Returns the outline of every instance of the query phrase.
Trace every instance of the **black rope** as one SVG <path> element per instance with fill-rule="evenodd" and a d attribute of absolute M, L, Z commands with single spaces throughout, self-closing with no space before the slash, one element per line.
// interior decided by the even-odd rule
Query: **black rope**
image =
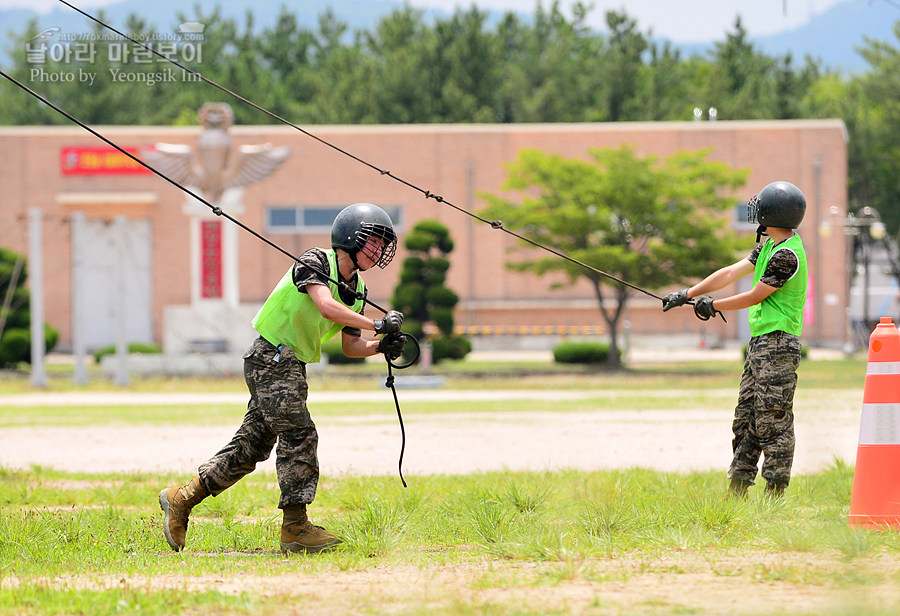
<path fill-rule="evenodd" d="M 161 178 L 185 192 L 210 208 L 216 216 L 225 218 L 290 258 L 297 264 L 299 259 L 267 238 L 228 214 L 219 207 L 213 205 L 193 191 L 167 176 L 70 114 L 23 84 L 0 69 L 0 76 L 4 77 L 25 91 L 62 115 Z M 393 384 L 392 363 L 389 357 L 385 355 L 388 367 L 388 382 L 392 392 L 400 424 L 402 439 L 399 463 L 400 475 L 403 486 L 408 487 L 402 474 L 402 463 L 406 438 L 398 397 Z M 318 275 L 327 280 L 351 290 L 355 297 L 386 314 L 387 310 L 374 303 L 342 281 L 336 280 L 304 262 L 304 267 L 309 267 Z M 414 364 L 418 357 L 417 351 L 416 358 L 406 364 L 394 366 L 400 369 L 406 368 Z M 413 340 L 418 350 L 418 342 L 411 334 L 400 332 L 406 337 Z"/>
<path fill-rule="evenodd" d="M 406 435 L 399 402 L 394 382 L 394 377 L 392 373 L 392 364 L 389 357 L 386 355 L 388 375 L 386 379 L 385 386 L 391 390 L 395 404 L 396 409 L 401 432 L 401 446 L 398 464 L 398 473 L 404 488 L 408 487 L 403 475 L 402 468 L 406 442 Z"/>
<path fill-rule="evenodd" d="M 294 261 L 299 263 L 299 258 L 261 234 L 230 215 L 219 207 L 212 204 L 195 192 L 169 177 L 89 126 L 0 69 L 0 76 L 4 77 L 51 108 L 129 158 L 205 205 L 216 215 L 230 221 Z M 388 313 L 386 309 L 371 301 L 363 294 L 350 287 L 347 283 L 333 278 L 305 263 L 304 266 L 308 267 L 323 278 L 338 285 L 350 291 L 354 297 L 384 313 Z"/>
<path fill-rule="evenodd" d="M 531 245 L 620 284 L 659 300 L 663 298 L 647 290 L 569 256 L 562 252 L 533 240 L 504 227 L 502 221 L 498 220 L 491 221 L 452 203 L 441 196 L 424 189 L 341 148 L 290 121 L 204 76 L 197 71 L 182 64 L 176 60 L 129 36 L 64 0 L 58 1 L 98 24 L 169 62 L 206 83 L 239 100 L 278 121 L 299 131 L 305 135 L 334 150 L 424 195 L 426 199 L 432 199 L 462 213 Z"/>

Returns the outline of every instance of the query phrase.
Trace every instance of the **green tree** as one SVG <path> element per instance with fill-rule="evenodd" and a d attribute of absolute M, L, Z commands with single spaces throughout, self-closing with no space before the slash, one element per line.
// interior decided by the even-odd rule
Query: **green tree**
<path fill-rule="evenodd" d="M 866 39 L 866 44 L 858 50 L 871 67 L 871 71 L 855 79 L 849 86 L 850 99 L 854 102 L 846 111 L 845 119 L 851 137 L 849 141 L 849 175 L 851 210 L 871 205 L 881 213 L 883 221 L 892 234 L 897 234 L 900 227 L 900 208 L 896 207 L 900 199 L 900 48 L 885 41 Z M 900 42 L 900 21 L 896 21 L 893 32 L 896 38 Z"/>
<path fill-rule="evenodd" d="M 404 329 L 421 340 L 431 325 L 438 332 L 428 331 L 428 339 L 433 346 L 433 360 L 437 362 L 443 359 L 461 359 L 472 349 L 467 338 L 453 335 L 454 322 L 453 311 L 459 298 L 452 290 L 445 286 L 446 276 L 450 263 L 447 255 L 455 248 L 447 227 L 435 220 L 425 219 L 416 224 L 405 238 L 405 245 L 411 255 L 404 260 L 398 285 L 393 292 L 392 305 L 405 314 Z"/>
<path fill-rule="evenodd" d="M 734 190 L 746 183 L 747 171 L 734 169 L 721 162 L 707 161 L 710 149 L 677 153 L 660 162 L 653 155 L 640 159 L 629 146 L 590 150 L 591 161 L 529 149 L 523 150 L 511 165 L 503 189 L 522 194 L 515 200 L 487 193 L 480 195 L 489 204 L 482 215 L 503 220 L 505 226 L 603 272 L 645 289 L 656 289 L 706 274 L 734 259 L 738 245 L 735 234 L 727 229 L 727 212 L 735 205 Z M 537 273 L 564 272 L 571 284 L 582 278 L 590 282 L 610 335 L 609 365 L 619 366 L 618 324 L 629 299 L 635 291 L 599 273 L 555 256 L 537 256 L 531 260 L 507 265 L 512 269 Z"/>
<path fill-rule="evenodd" d="M 605 15 L 609 34 L 609 42 L 605 58 L 607 67 L 605 83 L 610 84 L 606 87 L 607 109 L 607 116 L 610 121 L 637 119 L 637 110 L 643 106 L 643 101 L 638 101 L 637 94 L 642 64 L 642 56 L 648 45 L 644 35 L 637 31 L 637 23 L 623 13 L 610 12 Z"/>
<path fill-rule="evenodd" d="M 22 254 L 0 247 L 0 368 L 15 367 L 19 362 L 31 362 L 30 302 L 30 293 L 25 284 L 27 277 L 26 259 Z M 45 323 L 44 330 L 46 351 L 52 350 L 58 338 L 58 332 Z"/>
<path fill-rule="evenodd" d="M 429 76 L 431 96 L 434 102 L 431 122 L 496 122 L 495 94 L 501 82 L 501 60 L 499 40 L 495 34 L 485 31 L 486 14 L 473 6 L 468 12 L 457 10 L 451 19 L 435 23 L 434 36 L 429 38 L 430 45 L 422 72 Z"/>
<path fill-rule="evenodd" d="M 701 108 L 716 107 L 724 119 L 788 119 L 798 117 L 800 103 L 806 91 L 819 76 L 819 66 L 809 58 L 801 69 L 794 69 L 792 54 L 773 58 L 757 51 L 749 38 L 739 16 L 735 22 L 734 31 L 727 34 L 725 42 L 715 44 L 712 60 L 712 69 L 700 92 L 703 100 L 699 101 Z"/>

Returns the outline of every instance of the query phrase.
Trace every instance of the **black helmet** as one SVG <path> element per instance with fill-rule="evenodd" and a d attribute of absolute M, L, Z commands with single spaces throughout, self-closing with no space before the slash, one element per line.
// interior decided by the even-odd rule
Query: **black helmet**
<path fill-rule="evenodd" d="M 801 190 L 791 183 L 784 181 L 776 181 L 766 186 L 753 198 L 748 201 L 748 222 L 755 222 L 764 227 L 797 228 L 803 219 L 806 209 L 806 200 Z"/>
<path fill-rule="evenodd" d="M 390 216 L 381 208 L 371 203 L 356 203 L 345 208 L 337 215 L 332 226 L 332 247 L 342 249 L 350 254 L 355 266 L 358 253 L 372 236 L 378 237 L 384 240 L 384 249 L 375 265 L 382 268 L 388 265 L 396 252 L 397 239 Z"/>
<path fill-rule="evenodd" d="M 774 227 L 794 229 L 799 226 L 804 216 L 806 208 L 806 199 L 802 192 L 794 185 L 785 181 L 777 181 L 767 185 L 756 195 L 748 201 L 748 222 L 758 222 L 757 243 L 768 227 Z"/>

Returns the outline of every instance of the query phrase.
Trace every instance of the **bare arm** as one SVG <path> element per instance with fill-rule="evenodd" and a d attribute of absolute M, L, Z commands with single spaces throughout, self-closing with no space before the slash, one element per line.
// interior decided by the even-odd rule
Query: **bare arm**
<path fill-rule="evenodd" d="M 342 351 L 348 357 L 367 357 L 372 356 L 378 353 L 378 340 L 368 340 L 359 336 L 355 336 L 342 333 Z"/>
<path fill-rule="evenodd" d="M 341 325 L 374 331 L 374 320 L 355 312 L 333 298 L 329 287 L 322 284 L 307 284 L 305 288 L 311 298 L 324 318 Z"/>
<path fill-rule="evenodd" d="M 733 264 L 722 268 L 714 272 L 697 284 L 688 289 L 687 298 L 695 298 L 719 290 L 733 283 L 739 279 L 754 271 L 755 266 L 748 259 L 743 259 Z M 776 289 L 769 287 L 773 290 L 769 294 Z M 759 299 L 760 302 L 765 296 Z"/>
<path fill-rule="evenodd" d="M 759 304 L 778 289 L 759 281 L 751 290 L 728 297 L 720 299 L 716 299 L 713 303 L 713 307 L 718 310 L 738 310 Z"/>

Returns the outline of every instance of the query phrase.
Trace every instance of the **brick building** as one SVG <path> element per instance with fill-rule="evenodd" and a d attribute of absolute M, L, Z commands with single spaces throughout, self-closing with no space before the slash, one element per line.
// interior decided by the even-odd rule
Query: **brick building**
<path fill-rule="evenodd" d="M 161 342 L 172 352 L 212 346 L 231 351 L 243 350 L 252 335 L 249 319 L 290 264 L 290 259 L 244 231 L 207 224 L 218 220 L 203 205 L 114 151 L 79 127 L 0 127 L 0 245 L 27 253 L 30 209 L 41 210 L 46 320 L 61 332 L 59 348 L 72 348 L 73 287 L 85 315 L 89 349 L 113 342 L 117 310 L 127 314 L 128 339 Z M 567 157 L 587 156 L 588 148 L 632 144 L 639 155 L 667 156 L 677 151 L 713 147 L 710 158 L 752 170 L 740 197 L 746 198 L 774 179 L 790 180 L 805 191 L 809 206 L 801 231 L 809 256 L 811 285 L 804 339 L 808 344 L 837 347 L 845 342 L 848 271 L 843 223 L 847 212 L 847 135 L 842 121 L 737 121 L 662 123 L 357 126 L 320 126 L 308 129 L 315 135 L 461 207 L 475 211 L 483 206 L 477 196 L 480 191 L 497 192 L 506 175 L 505 166 L 524 147 L 556 152 Z M 282 126 L 235 126 L 229 131 L 236 144 L 270 144 L 290 147 L 293 153 L 271 177 L 225 196 L 223 208 L 293 254 L 329 243 L 330 216 L 346 204 L 361 201 L 377 202 L 397 217 L 401 234 L 423 218 L 436 218 L 449 227 L 456 245 L 447 282 L 461 297 L 455 320 L 460 328 L 514 328 L 539 326 L 556 333 L 572 326 L 604 329 L 593 292 L 586 284 L 550 289 L 561 278 L 512 272 L 504 267 L 505 260 L 523 258 L 509 250 L 514 240 L 290 128 Z M 633 334 L 652 336 L 676 332 L 701 333 L 726 342 L 747 337 L 745 317 L 700 323 L 688 309 L 662 314 L 658 300 L 637 294 L 630 299 L 626 316 Z M 158 143 L 196 144 L 199 127 L 97 127 L 100 133 L 137 153 Z M 405 254 L 402 244 L 393 266 L 366 274 L 371 300 L 386 306 Z M 73 214 L 84 214 L 79 230 L 82 247 L 73 246 Z M 736 206 L 734 225 L 750 234 L 755 228 L 740 221 Z M 82 283 L 73 286 L 74 265 L 79 264 Z"/>

